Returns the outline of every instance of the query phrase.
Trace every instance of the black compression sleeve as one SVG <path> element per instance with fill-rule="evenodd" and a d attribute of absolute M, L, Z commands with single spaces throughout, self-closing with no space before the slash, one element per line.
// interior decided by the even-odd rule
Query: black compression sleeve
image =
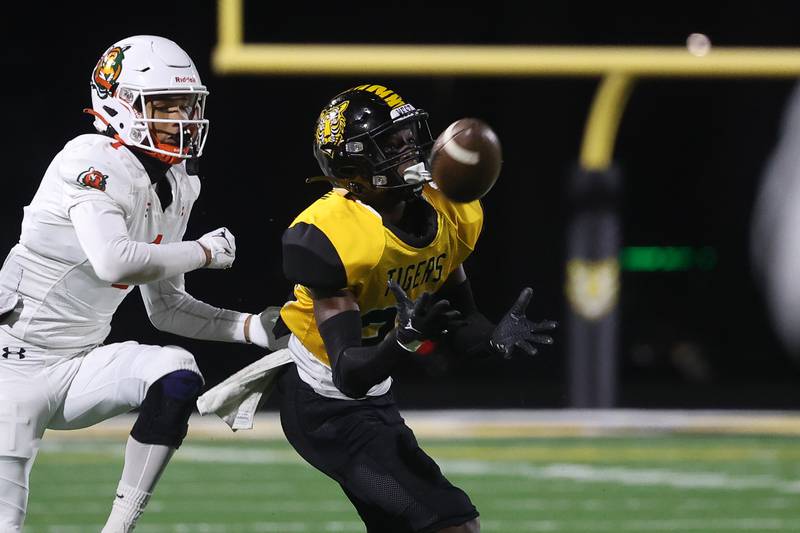
<path fill-rule="evenodd" d="M 351 310 L 341 312 L 327 319 L 317 326 L 330 359 L 332 370 L 338 366 L 338 360 L 342 353 L 348 348 L 361 346 L 361 324 L 360 313 L 355 310 Z"/>
<path fill-rule="evenodd" d="M 436 294 L 438 298 L 448 300 L 452 306 L 459 310 L 465 318 L 467 324 L 449 333 L 447 337 L 451 347 L 459 354 L 463 354 L 469 357 L 480 357 L 488 354 L 489 346 L 488 341 L 496 326 L 490 321 L 478 310 L 474 299 L 469 280 L 468 279 L 458 285 Z"/>
<path fill-rule="evenodd" d="M 479 312 L 475 303 L 469 279 L 467 279 L 458 285 L 440 291 L 436 293 L 437 298 L 442 299 L 447 299 L 451 304 L 455 308 L 465 316 L 468 316 L 474 313 Z"/>
<path fill-rule="evenodd" d="M 318 327 L 331 362 L 334 385 L 344 394 L 352 398 L 363 398 L 371 387 L 386 379 L 400 359 L 408 354 L 397 342 L 394 330 L 389 333 L 378 345 L 366 347 L 361 346 L 361 323 L 359 311 L 344 311 L 324 321 Z"/>

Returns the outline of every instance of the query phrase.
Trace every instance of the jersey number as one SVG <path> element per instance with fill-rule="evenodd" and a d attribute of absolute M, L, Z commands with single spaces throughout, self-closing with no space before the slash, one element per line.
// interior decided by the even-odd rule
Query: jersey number
<path fill-rule="evenodd" d="M 394 306 L 388 308 L 371 310 L 362 316 L 362 342 L 364 346 L 369 346 L 374 345 L 381 341 L 394 326 L 397 310 Z"/>

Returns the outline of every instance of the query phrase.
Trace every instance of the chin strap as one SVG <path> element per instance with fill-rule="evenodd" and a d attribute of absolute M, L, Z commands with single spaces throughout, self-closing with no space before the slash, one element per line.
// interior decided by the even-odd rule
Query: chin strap
<path fill-rule="evenodd" d="M 157 137 L 157 133 L 154 129 L 150 129 L 150 136 L 155 146 L 155 148 L 166 152 L 171 152 L 177 155 L 171 155 L 148 151 L 148 154 L 160 161 L 167 164 L 172 165 L 178 164 L 185 159 L 183 156 L 189 155 L 190 150 L 189 146 L 184 147 L 182 150 L 177 146 L 160 142 Z M 182 133 L 187 133 L 187 129 Z"/>
<path fill-rule="evenodd" d="M 335 188 L 344 189 L 356 195 L 360 194 L 364 192 L 364 186 L 357 182 L 351 180 L 341 179 L 330 176 L 320 175 L 322 176 L 316 176 L 310 177 L 305 180 L 307 184 L 322 182 L 326 182 L 330 184 Z"/>
<path fill-rule="evenodd" d="M 174 155 L 169 155 L 150 151 L 146 149 L 142 149 L 146 154 L 166 164 L 172 165 L 179 164 L 184 158 Z M 177 152 L 178 150 L 176 146 L 159 143 L 157 140 L 155 143 L 155 147 L 160 150 Z"/>
<path fill-rule="evenodd" d="M 415 196 L 421 191 L 424 184 L 432 181 L 430 173 L 426 168 L 424 163 L 419 163 L 406 169 L 403 176 L 405 183 L 397 185 L 373 185 L 374 189 L 388 192 L 399 193 L 407 192 L 409 196 Z M 357 195 L 364 193 L 364 185 L 355 181 L 323 175 L 306 178 L 306 184 L 324 182 L 330 183 L 335 188 L 345 189 L 350 192 Z M 375 175 L 372 180 L 375 181 Z"/>
<path fill-rule="evenodd" d="M 115 149 L 126 145 L 120 137 L 116 131 L 103 116 L 94 110 L 90 108 L 84 108 L 83 112 L 88 114 L 94 117 L 101 122 L 106 125 L 106 129 L 104 134 L 114 138 L 116 142 L 111 145 Z"/>
<path fill-rule="evenodd" d="M 327 182 L 337 187 L 341 187 L 341 181 L 336 178 L 329 176 L 319 175 L 321 176 L 315 176 L 307 178 L 305 181 L 308 184 L 322 182 Z"/>

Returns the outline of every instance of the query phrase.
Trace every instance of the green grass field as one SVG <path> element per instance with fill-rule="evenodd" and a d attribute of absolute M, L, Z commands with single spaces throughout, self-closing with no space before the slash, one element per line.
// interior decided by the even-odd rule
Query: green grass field
<path fill-rule="evenodd" d="M 438 461 L 450 479 L 467 491 L 480 511 L 484 532 L 748 532 L 800 531 L 800 438 L 776 436 L 666 435 L 645 437 L 501 438 L 445 440 L 420 438 L 421 445 Z M 283 440 L 189 439 L 174 458 L 136 531 L 141 533 L 250 532 L 364 532 L 362 524 L 337 485 L 300 460 Z M 121 469 L 124 440 L 46 439 L 32 474 L 27 533 L 73 533 L 98 532 L 106 516 Z"/>

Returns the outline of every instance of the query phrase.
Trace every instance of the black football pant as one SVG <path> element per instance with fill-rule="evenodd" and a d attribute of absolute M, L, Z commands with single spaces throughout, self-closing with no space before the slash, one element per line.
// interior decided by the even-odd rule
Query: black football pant
<path fill-rule="evenodd" d="M 362 400 L 339 400 L 321 396 L 299 378 L 295 365 L 291 364 L 279 379 L 281 423 L 286 437 L 298 453 L 312 465 L 339 483 L 366 525 L 369 533 L 411 533 L 434 532 L 446 527 L 462 524 L 478 516 L 478 512 L 464 492 L 450 483 L 442 474 L 438 466 L 419 446 L 413 433 L 400 415 L 391 393 Z"/>

